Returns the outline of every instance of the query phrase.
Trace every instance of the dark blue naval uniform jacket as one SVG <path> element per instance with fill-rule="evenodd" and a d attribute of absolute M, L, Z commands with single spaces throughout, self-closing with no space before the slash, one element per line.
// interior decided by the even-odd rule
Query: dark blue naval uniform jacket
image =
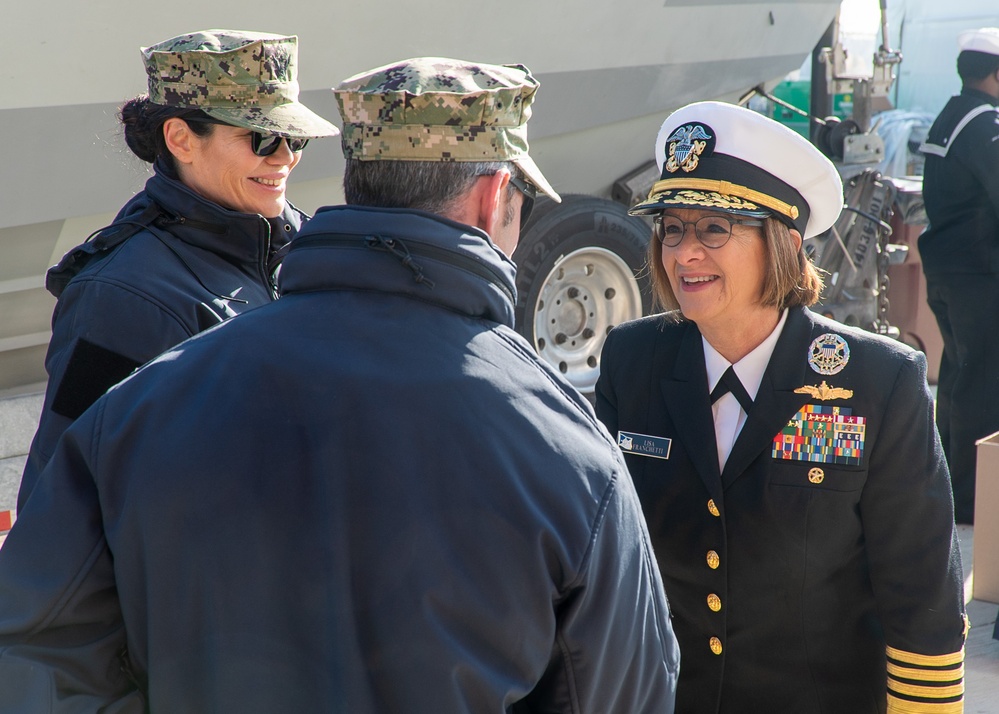
<path fill-rule="evenodd" d="M 999 112 L 994 96 L 967 87 L 950 99 L 934 122 L 921 149 L 926 154 L 922 193 L 930 225 L 917 241 L 927 282 L 927 299 L 937 321 L 943 341 L 937 396 L 937 421 L 951 473 L 958 522 L 973 522 L 977 455 L 975 441 L 999 430 L 999 380 L 994 365 L 999 339 L 991 323 L 999 307 Z"/>
<path fill-rule="evenodd" d="M 695 324 L 656 314 L 612 330 L 605 344 L 597 390 L 597 414 L 613 434 L 621 432 L 671 439 L 667 458 L 625 454 L 645 513 L 671 606 L 683 658 L 676 709 L 686 714 L 874 714 L 880 712 L 951 712 L 960 710 L 964 632 L 963 580 L 946 465 L 934 428 L 932 401 L 925 382 L 925 356 L 901 344 L 826 319 L 803 308 L 791 308 L 756 397 L 723 471 L 719 470 L 701 336 Z M 848 344 L 850 358 L 838 373 L 824 376 L 813 371 L 808 361 L 814 339 L 830 332 Z M 856 435 L 863 426 L 862 453 L 843 451 L 824 460 L 806 461 L 806 455 L 828 453 L 831 440 L 817 436 L 820 430 Z"/>
<path fill-rule="evenodd" d="M 140 365 L 187 338 L 234 315 L 274 299 L 273 276 L 276 252 L 295 235 L 308 216 L 289 204 L 277 219 L 231 211 L 200 197 L 157 165 L 157 172 L 119 214 L 114 223 L 94 239 L 74 249 L 48 273 L 48 288 L 59 298 L 52 319 L 53 332 L 45 362 L 49 380 L 39 426 L 32 444 L 18 495 L 18 508 L 22 508 L 61 433 L 98 397 Z"/>
<path fill-rule="evenodd" d="M 585 401 L 513 331 L 515 268 L 480 231 L 423 213 L 340 208 L 320 211 L 293 243 L 280 273 L 282 298 L 183 343 L 112 389 L 68 430 L 0 552 L 0 712 L 138 711 L 197 712 L 591 712 L 628 714 L 672 711 L 679 656 L 641 509 L 621 455 Z"/>
<path fill-rule="evenodd" d="M 928 276 L 959 273 L 999 273 L 999 142 L 999 111 L 995 110 L 996 98 L 974 89 L 965 89 L 949 100 L 929 131 L 926 144 L 946 152 L 946 158 L 927 152 L 923 188 L 923 197 L 930 226 L 917 240 L 924 271 Z M 970 112 L 979 107 L 989 109 L 974 117 L 950 143 L 949 139 L 957 126 Z"/>

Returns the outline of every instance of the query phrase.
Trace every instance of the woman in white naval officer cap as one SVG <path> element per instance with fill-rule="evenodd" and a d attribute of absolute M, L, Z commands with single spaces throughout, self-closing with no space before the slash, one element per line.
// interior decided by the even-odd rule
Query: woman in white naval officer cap
<path fill-rule="evenodd" d="M 762 115 L 728 104 L 707 101 L 680 108 L 663 123 L 655 145 L 662 177 L 631 213 L 654 218 L 649 260 L 655 295 L 666 311 L 617 327 L 605 341 L 597 390 L 597 414 L 620 443 L 641 498 L 671 605 L 682 658 L 676 710 L 687 714 L 763 712 L 770 714 L 957 712 L 962 708 L 965 623 L 961 570 L 947 470 L 934 424 L 923 355 L 897 342 L 831 321 L 806 309 L 818 299 L 823 282 L 802 249 L 802 240 L 831 228 L 842 206 L 842 185 L 834 166 L 801 136 Z"/>

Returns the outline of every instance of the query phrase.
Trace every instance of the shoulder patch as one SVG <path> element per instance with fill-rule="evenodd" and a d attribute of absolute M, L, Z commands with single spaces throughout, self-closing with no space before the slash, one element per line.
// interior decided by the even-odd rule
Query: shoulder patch
<path fill-rule="evenodd" d="M 81 338 L 76 342 L 52 403 L 52 411 L 70 419 L 77 419 L 99 398 L 110 388 L 131 374 L 142 363 Z"/>

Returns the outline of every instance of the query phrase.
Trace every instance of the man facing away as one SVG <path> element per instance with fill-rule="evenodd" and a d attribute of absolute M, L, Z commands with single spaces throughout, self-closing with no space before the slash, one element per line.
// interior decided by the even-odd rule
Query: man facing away
<path fill-rule="evenodd" d="M 0 711 L 238 712 L 672 712 L 679 656 L 645 524 L 622 457 L 584 400 L 512 330 L 516 271 L 509 258 L 535 190 L 559 198 L 527 153 L 526 125 L 537 84 L 526 68 L 423 58 L 388 66 L 347 80 L 336 91 L 344 121 L 346 206 L 322 209 L 290 249 L 281 272 L 282 299 L 178 345 L 109 392 L 67 432 L 0 553 Z"/>
<path fill-rule="evenodd" d="M 988 323 L 999 308 L 999 111 L 999 28 L 984 28 L 960 34 L 957 68 L 963 84 L 961 93 L 951 98 L 935 120 L 921 149 L 926 157 L 922 192 L 930 227 L 919 237 L 918 246 L 927 283 L 927 298 L 941 332 L 943 349 L 938 382 L 937 423 L 951 475 L 957 523 L 973 523 L 976 467 L 976 440 L 999 431 L 999 375 L 993 367 L 999 347 L 999 334 Z"/>

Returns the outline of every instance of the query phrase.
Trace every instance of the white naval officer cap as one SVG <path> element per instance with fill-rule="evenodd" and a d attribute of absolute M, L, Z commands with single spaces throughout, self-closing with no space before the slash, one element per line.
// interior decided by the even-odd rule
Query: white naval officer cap
<path fill-rule="evenodd" d="M 999 55 L 999 28 L 995 27 L 987 27 L 963 32 L 958 37 L 958 44 L 960 51 L 972 51 L 995 55 Z"/>
<path fill-rule="evenodd" d="M 661 171 L 661 178 L 654 185 L 647 198 L 628 211 L 633 215 L 654 214 L 671 207 L 709 209 L 755 217 L 773 216 L 808 238 L 819 234 L 831 227 L 839 215 L 843 204 L 842 180 L 832 163 L 808 141 L 789 128 L 756 112 L 728 103 L 710 101 L 689 104 L 672 113 L 661 126 L 655 145 L 655 157 Z"/>

